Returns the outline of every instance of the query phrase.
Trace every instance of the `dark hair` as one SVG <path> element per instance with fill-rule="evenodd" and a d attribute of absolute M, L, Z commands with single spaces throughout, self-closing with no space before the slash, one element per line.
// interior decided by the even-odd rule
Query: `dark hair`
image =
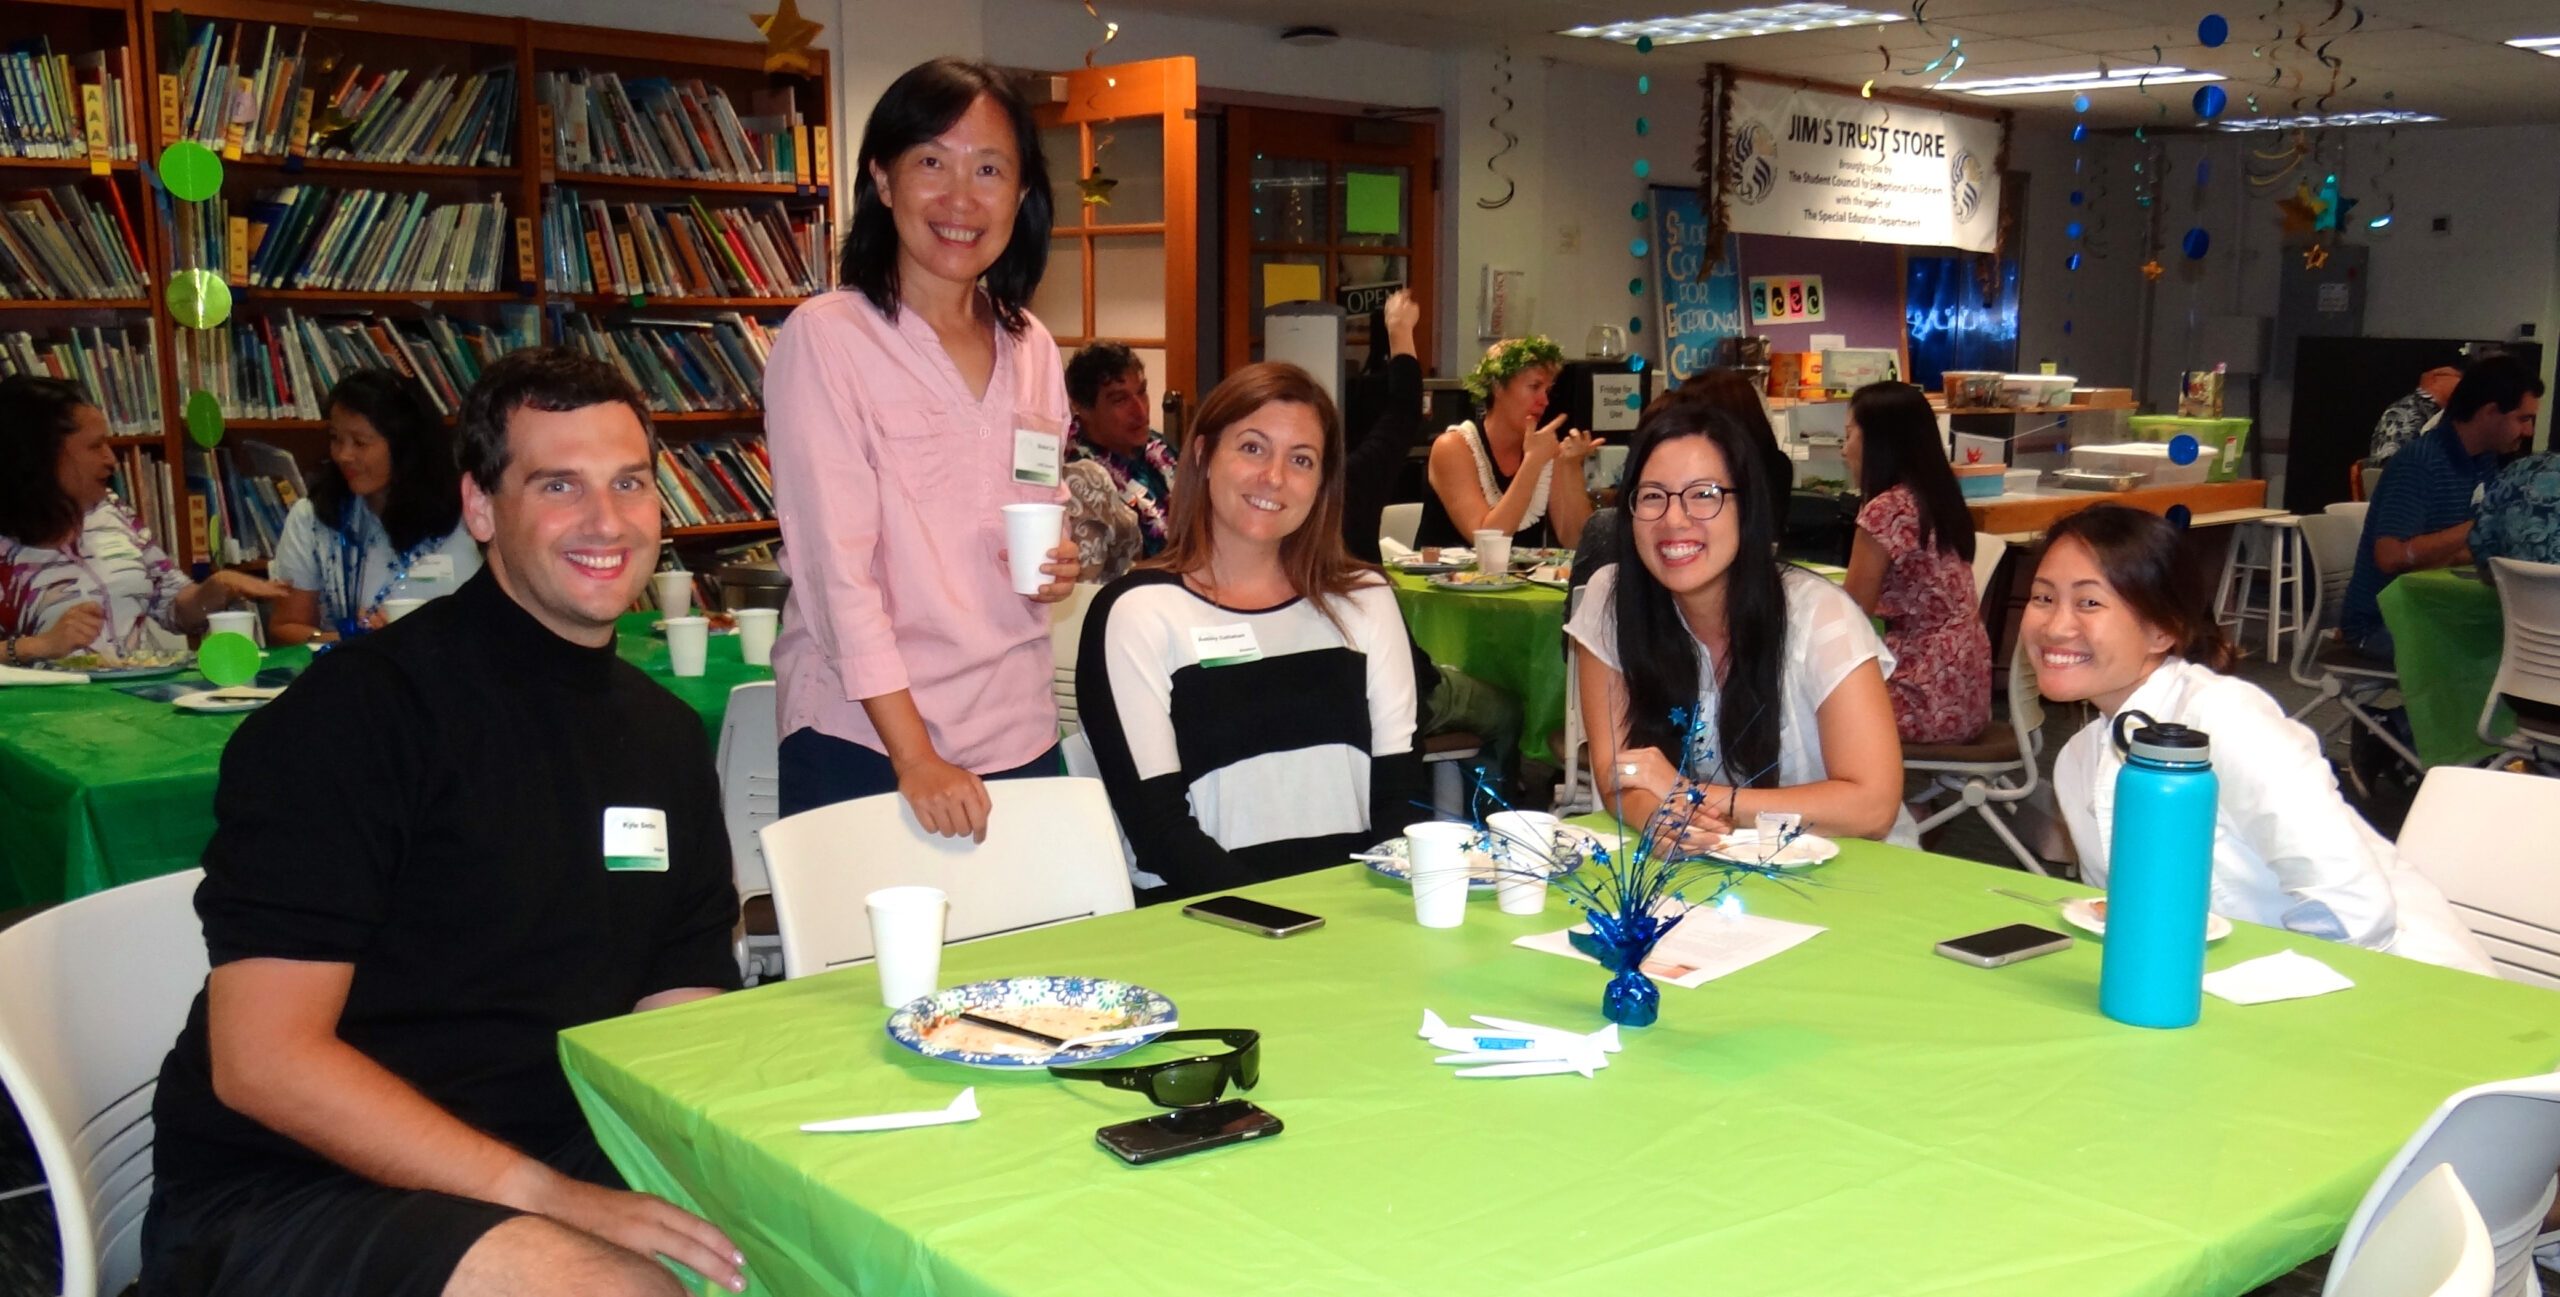
<path fill-rule="evenodd" d="M 1935 413 L 1921 388 L 1898 382 L 1879 382 L 1859 388 L 1852 395 L 1849 416 L 1860 429 L 1861 451 L 1858 490 L 1863 499 L 1874 500 L 1898 485 L 1909 489 L 1917 502 L 1920 542 L 1971 562 L 1976 547 L 1970 514 L 1939 435 Z"/>
<path fill-rule="evenodd" d="M 654 452 L 657 444 L 653 424 L 641 397 L 611 364 L 565 347 L 547 346 L 514 351 L 491 363 L 464 396 L 456 422 L 456 452 L 458 469 L 472 478 L 484 493 L 497 493 L 511 457 L 507 426 L 514 411 L 527 407 L 546 412 L 565 412 L 608 403 L 622 403 L 634 412 Z"/>
<path fill-rule="evenodd" d="M 18 375 L 0 381 L 0 535 L 29 545 L 49 546 L 81 524 L 80 507 L 60 486 L 59 466 L 63 443 L 77 430 L 76 409 L 92 404 L 79 384 L 69 380 Z"/>
<path fill-rule="evenodd" d="M 839 278 L 860 292 L 881 312 L 894 320 L 899 313 L 898 238 L 891 209 L 882 201 L 871 167 L 889 171 L 906 151 L 949 130 L 981 96 L 992 100 L 1012 125 L 1020 161 L 1021 198 L 1009 243 L 983 277 L 999 323 L 1010 333 L 1019 334 L 1028 319 L 1026 308 L 1044 274 L 1054 217 L 1053 198 L 1034 116 L 1022 93 L 1005 74 L 985 63 L 945 56 L 919 64 L 898 77 L 878 99 L 868 119 L 855 163 L 854 210 L 840 255 Z"/>
<path fill-rule="evenodd" d="M 1281 542 L 1280 560 L 1293 588 L 1338 628 L 1342 628 L 1332 601 L 1349 594 L 1379 569 L 1350 555 L 1341 534 L 1346 456 L 1341 418 L 1332 397 L 1304 370 L 1287 362 L 1260 362 L 1233 372 L 1204 398 L 1188 430 L 1177 464 L 1164 550 L 1138 567 L 1185 574 L 1207 568 L 1214 554 L 1207 473 L 1224 432 L 1270 403 L 1290 403 L 1309 407 L 1322 427 L 1321 483 L 1310 515 Z"/>
<path fill-rule="evenodd" d="M 381 523 L 395 552 L 405 552 L 421 542 L 451 534 L 460 519 L 459 471 L 454 458 L 453 438 L 424 389 L 414 381 L 384 368 L 348 372 L 330 391 L 323 405 L 324 413 L 342 408 L 366 419 L 391 448 L 391 471 Z M 347 484 L 334 461 L 325 461 L 312 475 L 309 487 L 315 519 L 322 525 L 339 531 L 351 498 Z"/>
<path fill-rule="evenodd" d="M 1759 457 L 1773 535 L 1782 530 L 1794 478 L 1794 463 L 1776 437 L 1758 386 L 1747 371 L 1728 368 L 1704 370 L 1665 395 L 1662 399 L 1701 402 L 1726 413 L 1744 430 Z"/>
<path fill-rule="evenodd" d="M 2528 394 L 2539 398 L 2545 391 L 2545 386 L 2536 373 L 2515 355 L 2497 352 L 2474 361 L 2466 369 L 2446 404 L 2445 417 L 2451 424 L 2469 421 L 2485 406 L 2495 406 L 2501 413 L 2512 413 Z"/>
<path fill-rule="evenodd" d="M 1098 341 L 1081 348 L 1064 367 L 1064 383 L 1071 403 L 1091 409 L 1099 399 L 1101 387 L 1133 371 L 1143 372 L 1143 364 L 1133 350 L 1124 344 L 1113 341 Z"/>
<path fill-rule="evenodd" d="M 2181 562 L 2181 530 L 2165 518 L 2123 505 L 2101 504 L 2068 515 L 2046 527 L 2044 555 L 2065 539 L 2077 540 L 2089 549 L 2107 583 L 2141 622 L 2170 636 L 2177 656 L 2219 672 L 2228 670 L 2234 655 L 2214 615 L 2209 575 L 2204 565 Z"/>
<path fill-rule="evenodd" d="M 1652 456 L 1665 444 L 1684 437 L 1705 437 L 1723 454 L 1733 490 L 1724 507 L 1739 512 L 1740 543 L 1724 584 L 1728 638 L 1716 720 L 1723 767 L 1701 775 L 1739 786 L 1774 786 L 1778 783 L 1787 620 L 1783 567 L 1773 556 L 1777 529 L 1760 482 L 1765 472 L 1750 435 L 1731 415 L 1703 400 L 1658 401 L 1648 409 L 1633 436 L 1621 488 L 1630 500 Z M 1673 713 L 1699 705 L 1699 647 L 1672 595 L 1640 561 L 1633 509 L 1621 507 L 1614 516 L 1616 565 L 1613 611 L 1621 669 L 1628 695 L 1628 746 L 1654 746 L 1685 767 L 1687 735 Z"/>

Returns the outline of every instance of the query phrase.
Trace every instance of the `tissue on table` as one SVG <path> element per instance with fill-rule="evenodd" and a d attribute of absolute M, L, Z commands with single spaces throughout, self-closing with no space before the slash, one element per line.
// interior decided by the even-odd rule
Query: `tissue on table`
<path fill-rule="evenodd" d="M 1480 1078 L 1556 1074 L 1575 1071 L 1587 1077 L 1608 1064 L 1606 1054 L 1621 1050 L 1616 1023 L 1588 1034 L 1507 1019 L 1479 1015 L 1472 1018 L 1481 1028 L 1452 1027 L 1426 1007 L 1418 1035 L 1438 1048 L 1459 1051 L 1433 1059 L 1437 1064 L 1472 1064 L 1453 1075 Z"/>
<path fill-rule="evenodd" d="M 975 1090 L 973 1086 L 965 1089 L 944 1109 L 872 1115 L 805 1124 L 800 1127 L 803 1132 L 820 1133 L 874 1132 L 962 1122 L 975 1120 L 981 1115 L 975 1099 Z"/>
<path fill-rule="evenodd" d="M 2322 962 L 2295 951 L 2288 950 L 2240 963 L 2203 977 L 2203 990 L 2232 1003 L 2245 1005 L 2316 996 L 2354 987 L 2352 981 Z"/>

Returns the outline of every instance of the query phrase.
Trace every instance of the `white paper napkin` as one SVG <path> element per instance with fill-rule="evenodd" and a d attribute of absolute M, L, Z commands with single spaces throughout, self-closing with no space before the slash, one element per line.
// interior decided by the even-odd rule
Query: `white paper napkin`
<path fill-rule="evenodd" d="M 1661 939 L 1641 969 L 1649 976 L 1689 990 L 1778 954 L 1826 930 L 1822 927 L 1741 914 L 1728 915 L 1710 906 L 1692 909 L 1673 930 Z M 1597 963 L 1571 946 L 1568 929 L 1515 938 L 1514 945 Z"/>
<path fill-rule="evenodd" d="M 1388 563 L 1400 563 L 1417 555 L 1417 550 L 1392 537 L 1380 537 L 1379 544 L 1382 560 Z"/>
<path fill-rule="evenodd" d="M 811 1133 L 874 1132 L 970 1121 L 980 1116 L 973 1087 L 968 1087 L 945 1109 L 873 1115 L 805 1124 L 799 1129 Z"/>
<path fill-rule="evenodd" d="M 4 665 L 0 665 L 0 686 L 35 686 L 87 684 L 90 678 L 85 673 L 49 670 L 40 670 Z"/>
<path fill-rule="evenodd" d="M 2232 1003 L 2246 1005 L 2321 995 L 2354 987 L 2353 981 L 2321 962 L 2295 951 L 2288 950 L 2240 963 L 2203 977 L 2203 990 Z"/>

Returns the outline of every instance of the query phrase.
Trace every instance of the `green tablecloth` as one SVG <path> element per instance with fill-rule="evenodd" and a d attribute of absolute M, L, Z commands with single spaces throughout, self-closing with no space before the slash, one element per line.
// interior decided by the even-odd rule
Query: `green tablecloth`
<path fill-rule="evenodd" d="M 875 974 L 866 966 L 579 1028 L 562 1035 L 565 1069 L 603 1143 L 635 1186 L 705 1213 L 743 1248 L 756 1293 L 809 1294 L 1595 1293 L 2237 1294 L 2328 1249 L 2381 1166 L 2439 1101 L 2464 1085 L 2547 1070 L 2560 1056 L 2560 997 L 2246 924 L 2208 956 L 2214 968 L 2289 947 L 2305 950 L 2358 982 L 2347 993 L 2243 1009 L 2209 998 L 2198 1028 L 2165 1033 L 2116 1025 L 2096 1012 L 2097 943 L 1996 971 L 1935 956 L 1937 940 L 2052 913 L 1985 891 L 1994 884 L 2062 896 L 2074 885 L 1868 843 L 1854 843 L 1800 896 L 1756 880 L 1743 890 L 1753 911 L 1828 927 L 1805 945 L 1694 991 L 1664 987 L 1662 1016 L 1595 1077 L 1458 1080 L 1414 1034 L 1423 1008 L 1598 1029 L 1602 970 L 1507 944 L 1572 917 L 1553 895 L 1544 916 L 1506 917 L 1481 898 L 1455 931 L 1416 927 L 1408 893 L 1352 866 L 1247 889 L 1262 899 L 1327 916 L 1325 929 L 1275 942 L 1153 908 L 947 949 L 942 980 L 1065 972 L 1131 979 L 1170 996 L 1189 1027 L 1252 1026 L 1263 1032 L 1263 1077 L 1252 1098 L 1288 1123 L 1280 1137 L 1133 1170 L 1093 1146 L 1093 1130 L 1152 1111 L 1128 1092 L 923 1061 L 884 1038 Z M 965 1124 L 879 1134 L 802 1135 L 803 1121 L 942 1107 L 972 1084 L 985 1116 Z"/>
<path fill-rule="evenodd" d="M 1563 631 L 1567 598 L 1564 591 L 1533 585 L 1510 591 L 1481 593 L 1430 586 L 1424 577 L 1390 572 L 1399 604 L 1412 638 L 1431 659 L 1512 693 L 1522 702 L 1524 719 L 1522 745 L 1525 754 L 1540 761 L 1558 761 L 1547 740 L 1562 729 L 1565 711 L 1566 670 Z"/>
<path fill-rule="evenodd" d="M 195 866 L 213 830 L 212 802 L 221 752 L 243 716 L 193 714 L 119 693 L 107 684 L 0 689 L 0 911 L 58 901 Z M 664 642 L 649 630 L 655 614 L 630 614 L 621 623 L 617 651 L 695 708 L 715 741 L 732 685 L 771 676 L 770 669 L 743 665 L 735 635 L 711 638 L 705 676 L 680 680 L 670 676 Z M 305 648 L 272 649 L 268 666 L 302 665 L 310 658 Z"/>
<path fill-rule="evenodd" d="M 2503 644 L 2502 608 L 2493 586 L 2449 570 L 2413 572 L 2392 580 L 2378 595 L 2379 609 L 2394 638 L 2396 665 L 2417 752 L 2427 765 L 2471 764 L 2497 751 L 2478 740 L 2479 713 L 2493 686 Z M 2505 733 L 2513 728 L 2513 716 L 2502 706 L 2492 732 Z"/>

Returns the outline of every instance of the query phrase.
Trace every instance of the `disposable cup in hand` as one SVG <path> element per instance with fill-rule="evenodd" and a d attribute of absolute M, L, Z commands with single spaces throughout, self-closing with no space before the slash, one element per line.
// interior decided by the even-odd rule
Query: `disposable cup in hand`
<path fill-rule="evenodd" d="M 1537 914 L 1543 911 L 1548 878 L 1554 867 L 1555 841 L 1559 820 L 1551 814 L 1529 811 L 1502 811 L 1486 817 L 1497 867 L 1496 888 L 1499 909 L 1507 914 Z"/>
<path fill-rule="evenodd" d="M 883 1005 L 896 1008 L 936 991 L 949 901 L 944 890 L 926 886 L 897 886 L 872 892 L 865 897 Z"/>
<path fill-rule="evenodd" d="M 748 665 L 769 666 L 778 627 L 779 611 L 767 608 L 736 609 L 733 614 L 737 623 L 742 659 Z"/>
<path fill-rule="evenodd" d="M 1508 532 L 1497 529 L 1481 529 L 1472 534 L 1478 571 L 1488 574 L 1505 574 L 1509 569 L 1511 553 L 1511 538 Z"/>
<path fill-rule="evenodd" d="M 693 576 L 692 572 L 679 570 L 654 572 L 651 579 L 657 604 L 663 616 L 673 618 L 686 615 L 690 610 L 693 591 Z"/>
<path fill-rule="evenodd" d="M 259 640 L 258 615 L 255 611 L 235 610 L 208 613 L 208 633 L 235 633 L 255 641 Z"/>
<path fill-rule="evenodd" d="M 705 674 L 708 637 L 708 620 L 699 616 L 672 616 L 665 619 L 664 627 L 673 675 L 681 677 L 698 677 Z"/>
<path fill-rule="evenodd" d="M 399 598 L 383 600 L 381 607 L 386 623 L 395 622 L 423 605 L 427 600 L 415 598 Z"/>
<path fill-rule="evenodd" d="M 1040 569 L 1051 560 L 1050 552 L 1059 545 L 1064 533 L 1064 506 L 1056 503 L 1018 503 L 1003 506 L 1010 574 L 1014 592 L 1025 595 L 1035 595 L 1050 582 L 1050 576 Z"/>
<path fill-rule="evenodd" d="M 1408 862 L 1417 920 L 1423 927 L 1452 928 L 1464 923 L 1469 883 L 1467 848 L 1475 837 L 1472 825 L 1442 821 L 1411 824 L 1404 830 L 1408 845 Z"/>

